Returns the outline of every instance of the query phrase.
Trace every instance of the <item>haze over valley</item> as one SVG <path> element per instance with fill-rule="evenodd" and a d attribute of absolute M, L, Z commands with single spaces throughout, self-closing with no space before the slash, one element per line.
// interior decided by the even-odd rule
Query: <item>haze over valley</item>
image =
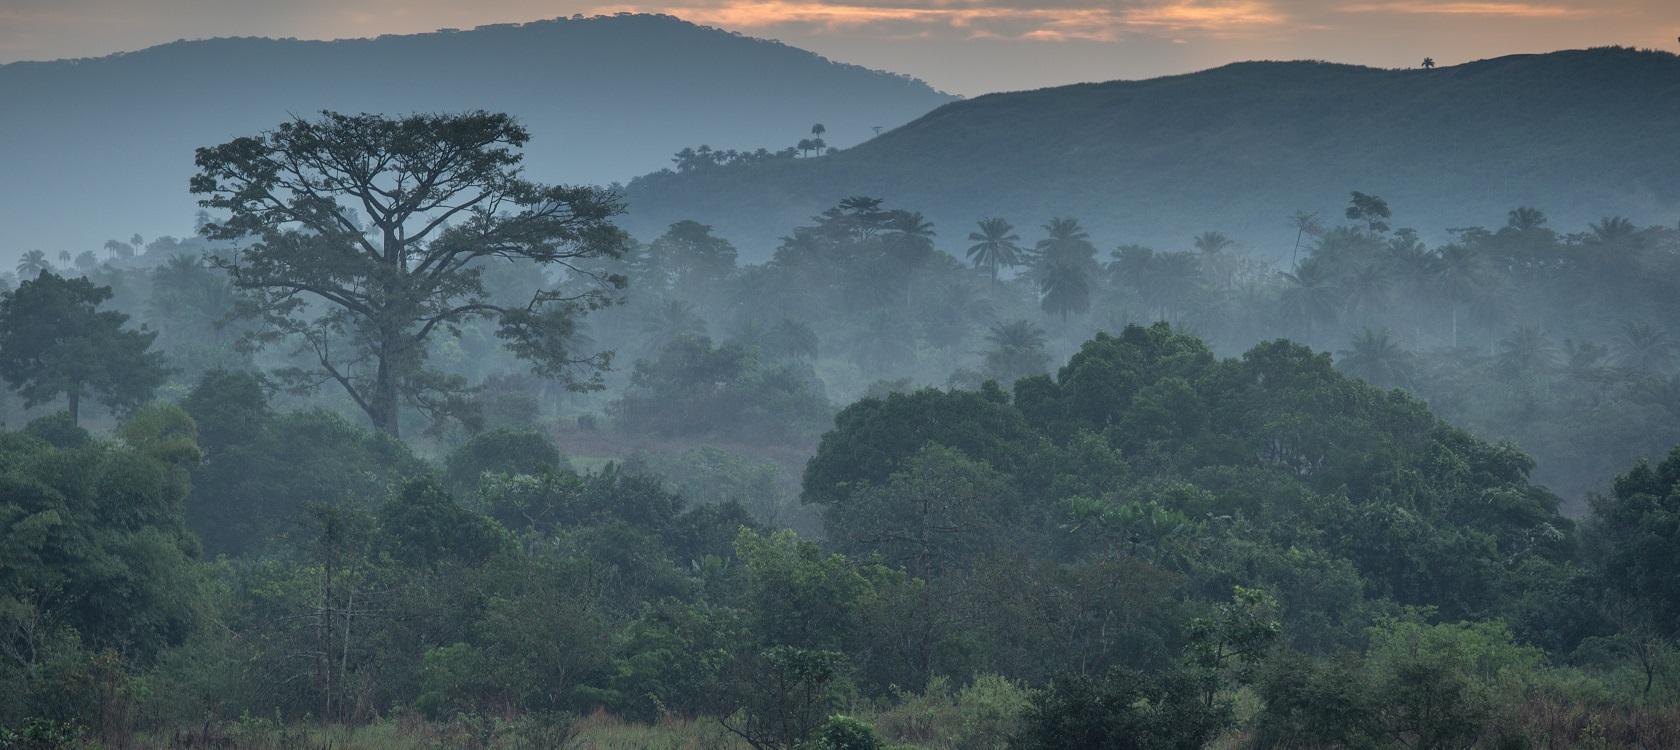
<path fill-rule="evenodd" d="M 306 3 L 0 0 L 0 60 L 0 79 L 0 750 L 704 748 L 721 750 L 1400 749 L 1680 747 L 1680 55 L 1642 46 L 1669 21 L 1650 2 L 1322 3 L 1312 0 L 1128 0 L 1119 4 L 703 2 L 539 21 L 521 0 Z M 69 58 L 133 41 L 135 51 Z"/>

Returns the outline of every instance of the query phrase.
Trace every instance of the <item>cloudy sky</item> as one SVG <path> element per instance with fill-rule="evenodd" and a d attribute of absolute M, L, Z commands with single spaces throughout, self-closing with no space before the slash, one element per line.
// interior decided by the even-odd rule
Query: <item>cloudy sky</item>
<path fill-rule="evenodd" d="M 1443 65 L 1502 54 L 1613 44 L 1680 50 L 1680 2 L 1673 0 L 744 0 L 473 0 L 51 0 L 0 0 L 0 62 L 109 54 L 182 38 L 245 35 L 330 39 L 627 11 L 668 13 L 697 22 L 781 40 L 840 60 L 916 75 L 945 90 L 967 95 L 1080 81 L 1134 78 L 1189 71 L 1243 59 L 1325 59 L 1385 66 L 1410 66 L 1430 55 Z"/>

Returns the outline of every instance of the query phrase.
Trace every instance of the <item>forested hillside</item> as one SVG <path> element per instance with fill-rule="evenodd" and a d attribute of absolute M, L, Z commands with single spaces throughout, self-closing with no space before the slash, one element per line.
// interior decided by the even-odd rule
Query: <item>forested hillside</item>
<path fill-rule="evenodd" d="M 877 748 L 883 740 L 931 748 L 1197 747 L 1213 741 L 1295 746 L 1504 747 L 1510 742 L 1680 739 L 1673 660 L 1672 513 L 1680 456 L 1631 468 L 1581 528 L 1557 514 L 1557 498 L 1528 481 L 1531 458 L 1448 427 L 1415 400 L 1338 374 L 1328 357 L 1280 340 L 1227 360 L 1162 323 L 1089 340 L 1058 373 L 975 390 L 930 390 L 862 400 L 842 411 L 804 474 L 803 500 L 822 510 L 826 543 L 760 525 L 737 502 L 695 503 L 619 466 L 579 475 L 537 433 L 491 432 L 470 440 L 437 465 L 325 414 L 275 412 L 253 375 L 207 374 L 180 405 L 138 409 L 107 439 L 51 417 L 0 435 L 6 640 L 0 720 L 19 725 L 6 743 L 94 733 L 119 746 L 284 746 L 291 721 L 358 727 L 391 715 L 409 717 L 376 745 L 558 746 L 586 732 L 624 732 L 592 711 L 660 724 L 659 739 L 762 748 Z M 227 557 L 209 564 L 194 532 Z"/>
<path fill-rule="evenodd" d="M 1567 225 L 1533 205 L 1499 209 L 1474 226 L 1434 227 L 1380 195 L 1351 189 L 1331 212 L 1294 214 L 1288 255 L 1273 259 L 1212 228 L 1164 248 L 1089 229 L 1080 216 L 1006 212 L 938 225 L 911 203 L 853 194 L 785 226 L 769 259 L 756 263 L 700 216 L 630 233 L 618 191 L 537 182 L 522 161 L 535 135 L 509 114 L 475 111 L 397 116 L 337 113 L 289 119 L 195 150 L 190 192 L 203 202 L 195 238 L 118 236 L 82 253 L 25 251 L 0 284 L 0 750 L 715 748 L 719 750 L 1390 749 L 1680 746 L 1680 303 L 1680 228 L 1612 215 Z M 828 157 L 689 150 L 678 156 L 691 171 L 742 173 Z"/>
<path fill-rule="evenodd" d="M 873 126 L 896 127 L 952 99 L 913 79 L 831 61 L 794 47 L 691 24 L 668 16 L 624 15 L 330 42 L 238 37 L 180 42 L 102 58 L 0 64 L 0 195 L 1 258 L 12 259 L 25 250 L 62 251 L 95 248 L 106 238 L 85 217 L 96 206 L 101 227 L 119 226 L 149 236 L 190 232 L 196 207 L 186 189 L 194 148 L 275 124 L 289 115 L 311 116 L 323 109 L 392 114 L 482 109 L 517 114 L 539 137 L 527 164 L 534 177 L 551 183 L 607 183 L 668 166 L 670 154 L 685 146 L 750 144 L 776 151 L 795 146 L 817 122 L 826 125 L 825 142 L 847 147 L 874 135 Z"/>
<path fill-rule="evenodd" d="M 1293 235 L 1285 219 L 1296 210 L 1332 212 L 1352 187 L 1382 195 L 1420 227 L 1439 229 L 1479 224 L 1515 205 L 1545 205 L 1560 224 L 1577 225 L 1620 213 L 1645 223 L 1672 223 L 1680 199 L 1680 138 L 1671 124 L 1680 118 L 1680 58 L 1668 53 L 1599 49 L 1501 58 L 1430 70 L 1385 70 L 1317 62 L 1251 62 L 1188 75 L 988 95 L 951 104 L 856 148 L 817 159 L 650 175 L 630 184 L 630 228 L 650 232 L 678 219 L 703 217 L 751 258 L 764 258 L 787 227 L 852 194 L 882 195 L 918 208 L 939 226 L 963 226 L 982 216 L 1077 216 L 1094 232 L 1167 249 L 1183 249 L 1195 233 L 1212 228 L 1240 238 L 1274 258 L 1287 253 Z"/>

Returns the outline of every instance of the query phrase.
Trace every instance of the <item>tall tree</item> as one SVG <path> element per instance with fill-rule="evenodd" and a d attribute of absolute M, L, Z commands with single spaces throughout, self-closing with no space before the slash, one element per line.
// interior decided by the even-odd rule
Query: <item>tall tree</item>
<path fill-rule="evenodd" d="M 1042 270 L 1059 265 L 1094 266 L 1096 251 L 1087 233 L 1075 218 L 1058 217 L 1043 226 L 1047 236 L 1036 244 L 1037 259 Z"/>
<path fill-rule="evenodd" d="M 1412 369 L 1412 355 L 1391 338 L 1388 330 L 1375 331 L 1367 327 L 1351 341 L 1351 349 L 1339 352 L 1338 368 L 1377 386 L 1390 387 L 1410 385 Z"/>
<path fill-rule="evenodd" d="M 63 394 L 73 423 L 79 419 L 81 397 L 88 393 L 112 408 L 134 407 L 148 400 L 167 375 L 159 354 L 149 351 L 156 333 L 124 329 L 128 315 L 97 308 L 113 295 L 110 287 L 98 287 L 84 278 L 66 279 L 43 270 L 34 280 L 23 282 L 18 289 L 0 297 L 0 375 L 23 396 L 28 406 L 40 405 Z"/>
<path fill-rule="evenodd" d="M 1303 239 L 1307 236 L 1320 236 L 1323 232 L 1323 228 L 1317 217 L 1317 212 L 1296 211 L 1290 220 L 1290 227 L 1297 229 L 1297 235 L 1291 254 L 1291 269 L 1297 265 L 1297 257 Z"/>
<path fill-rule="evenodd" d="M 648 245 L 648 253 L 656 275 L 655 283 L 683 292 L 694 294 L 721 281 L 736 270 L 737 250 L 728 240 L 712 235 L 712 226 L 689 220 L 683 220 L 671 224 L 665 233 Z"/>
<path fill-rule="evenodd" d="M 267 132 L 198 150 L 192 188 L 204 207 L 229 214 L 201 230 L 212 239 L 255 239 L 230 259 L 216 261 L 248 295 L 242 311 L 270 325 L 252 344 L 291 339 L 317 366 L 280 372 L 289 385 L 303 390 L 336 381 L 382 431 L 399 434 L 399 408 L 404 402 L 438 417 L 460 405 L 465 383 L 426 368 L 428 339 L 440 330 L 456 335 L 468 321 L 493 319 L 506 346 L 541 375 L 563 379 L 574 389 L 596 389 L 611 353 L 579 354 L 569 340 L 579 315 L 613 301 L 625 278 L 590 266 L 590 260 L 622 257 L 627 239 L 610 221 L 623 207 L 615 194 L 592 187 L 547 186 L 525 180 L 519 171 L 529 133 L 509 115 L 481 112 L 400 117 L 325 113 L 317 120 L 295 119 Z M 485 267 L 492 263 L 530 264 L 534 273 L 558 268 L 561 281 L 541 287 L 522 305 L 495 301 L 481 282 Z"/>
<path fill-rule="evenodd" d="M 1041 307 L 1046 313 L 1059 316 L 1064 324 L 1071 313 L 1084 313 L 1090 308 L 1090 272 L 1082 265 L 1067 263 L 1051 265 L 1039 278 L 1042 296 Z"/>
<path fill-rule="evenodd" d="M 969 233 L 968 240 L 974 243 L 966 252 L 976 268 L 983 267 L 987 268 L 994 284 L 996 283 L 1000 266 L 1015 267 L 1023 262 L 1023 251 L 1019 245 L 1020 239 L 1009 222 L 1001 218 L 986 218 L 978 222 L 978 231 Z"/>
<path fill-rule="evenodd" d="M 1385 200 L 1377 196 L 1353 191 L 1349 205 L 1344 214 L 1350 221 L 1364 222 L 1368 230 L 1375 233 L 1386 232 L 1390 229 L 1389 220 L 1392 216 L 1390 208 Z"/>
<path fill-rule="evenodd" d="M 1007 385 L 1025 376 L 1043 373 L 1049 368 L 1050 358 L 1046 350 L 1046 341 L 1044 332 L 1029 321 L 1020 320 L 993 325 L 986 338 L 991 347 L 984 355 L 985 375 Z"/>

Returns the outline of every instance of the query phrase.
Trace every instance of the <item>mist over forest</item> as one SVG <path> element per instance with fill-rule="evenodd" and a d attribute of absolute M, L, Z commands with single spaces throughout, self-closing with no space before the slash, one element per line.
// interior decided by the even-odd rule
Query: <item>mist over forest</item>
<path fill-rule="evenodd" d="M 1612 47 L 1390 71 L 1319 62 L 1247 63 L 1176 77 L 954 99 L 920 82 L 662 16 L 621 15 L 330 43 L 250 38 L 183 42 L 103 59 L 0 65 L 0 130 L 7 196 L 0 224 L 0 748 L 749 748 L 756 750 L 1147 748 L 1524 748 L 1680 746 L 1680 156 L 1680 56 Z"/>

